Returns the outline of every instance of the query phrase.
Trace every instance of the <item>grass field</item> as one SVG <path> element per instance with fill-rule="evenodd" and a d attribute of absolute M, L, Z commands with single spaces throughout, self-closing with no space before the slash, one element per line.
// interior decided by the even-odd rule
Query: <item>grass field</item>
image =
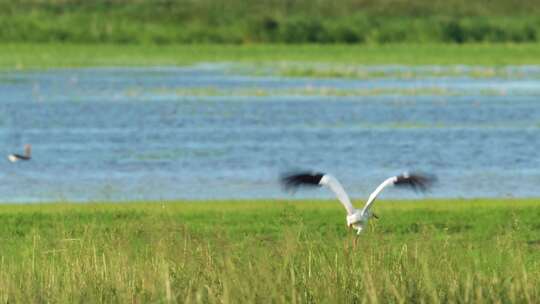
<path fill-rule="evenodd" d="M 248 302 L 301 303 L 440 303 L 538 303 L 540 299 L 540 218 L 538 200 L 472 200 L 382 201 L 375 207 L 380 219 L 371 221 L 368 231 L 353 244 L 354 236 L 346 231 L 343 208 L 335 201 L 271 201 L 68 204 L 0 205 L 2 248 L 0 252 L 0 303 L 64 303 L 87 302 L 126 303 L 244 303 Z"/>
<path fill-rule="evenodd" d="M 88 45 L 66 44 L 0 44 L 0 69 L 8 70 L 92 66 L 145 66 L 184 65 L 202 62 L 242 62 L 267 64 L 281 62 L 323 62 L 345 64 L 389 64 L 422 65 L 438 64 L 442 65 L 457 64 L 480 65 L 513 65 L 540 64 L 540 44 L 471 44 L 465 45 L 429 44 L 403 44 L 375 46 L 327 45 L 247 45 L 243 46 L 225 45 L 173 45 L 167 46 L 145 45 Z"/>

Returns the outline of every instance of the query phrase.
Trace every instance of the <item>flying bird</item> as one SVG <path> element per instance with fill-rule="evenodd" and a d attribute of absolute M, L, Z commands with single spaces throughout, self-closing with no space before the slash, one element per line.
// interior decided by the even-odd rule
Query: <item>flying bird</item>
<path fill-rule="evenodd" d="M 281 181 L 286 190 L 295 189 L 304 186 L 323 186 L 327 187 L 334 193 L 345 208 L 347 212 L 347 226 L 356 230 L 358 235 L 362 232 L 371 216 L 378 218 L 375 214 L 370 211 L 371 207 L 378 196 L 385 187 L 392 185 L 399 187 L 409 187 L 416 191 L 424 191 L 428 189 L 431 184 L 435 181 L 435 177 L 416 173 L 404 173 L 400 175 L 389 177 L 383 182 L 373 191 L 362 209 L 358 209 L 354 208 L 348 195 L 341 184 L 336 178 L 329 174 L 308 172 L 297 172 L 295 173 L 287 174 L 281 177 Z"/>
<path fill-rule="evenodd" d="M 12 154 L 8 155 L 8 160 L 12 162 L 16 162 L 20 160 L 30 160 L 31 158 L 31 146 L 30 144 L 26 144 L 24 147 L 24 155 L 16 154 Z"/>

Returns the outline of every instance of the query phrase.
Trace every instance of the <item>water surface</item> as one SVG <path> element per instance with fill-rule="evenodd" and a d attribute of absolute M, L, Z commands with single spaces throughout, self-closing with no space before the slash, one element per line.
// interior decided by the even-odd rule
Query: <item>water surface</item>
<path fill-rule="evenodd" d="M 463 73 L 432 73 L 437 67 L 357 67 L 357 69 L 376 69 L 377 77 L 361 79 L 355 78 L 285 77 L 271 71 L 252 73 L 249 68 L 231 68 L 230 64 L 205 64 L 186 68 L 110 68 L 9 72 L 0 75 L 0 154 L 22 152 L 25 142 L 33 145 L 33 160 L 11 164 L 0 160 L 0 201 L 15 202 L 176 199 L 288 198 L 276 182 L 280 173 L 294 168 L 322 170 L 336 175 L 354 197 L 363 198 L 385 177 L 411 169 L 436 173 L 440 182 L 427 197 L 540 197 L 540 67 L 507 67 L 508 71 L 476 78 L 465 68 Z M 325 191 L 315 189 L 298 192 L 295 197 L 332 197 Z M 384 193 L 387 198 L 413 198 L 418 196 L 402 190 L 393 189 Z M 408 69 L 414 77 L 399 77 Z"/>

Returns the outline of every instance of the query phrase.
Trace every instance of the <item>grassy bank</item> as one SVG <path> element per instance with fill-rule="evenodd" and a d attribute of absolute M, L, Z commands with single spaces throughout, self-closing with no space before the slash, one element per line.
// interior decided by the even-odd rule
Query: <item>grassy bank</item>
<path fill-rule="evenodd" d="M 540 245 L 538 200 L 432 200 L 399 202 L 381 201 L 375 208 L 381 220 L 373 220 L 366 234 L 354 246 L 351 235 L 345 230 L 343 209 L 334 201 L 180 202 L 176 203 L 0 205 L 2 249 L 0 253 L 0 301 L 12 303 L 51 302 L 65 303 L 82 302 L 203 302 L 207 303 L 282 302 L 385 302 L 445 302 L 480 303 L 484 302 L 533 303 L 540 301 Z"/>
<path fill-rule="evenodd" d="M 540 38 L 540 5 L 537 1 L 475 0 L 471 1 L 455 0 L 439 1 L 417 0 L 387 0 L 383 1 L 357 0 L 332 1 L 284 0 L 259 1 L 253 0 L 201 0 L 197 1 L 177 0 L 166 1 L 136 0 L 113 1 L 107 0 L 28 0 L 18 1 L 0 0 L 0 42 L 57 42 L 137 44 L 218 43 L 236 44 L 245 43 L 359 43 L 434 42 L 466 43 L 473 42 L 537 42 Z"/>
<path fill-rule="evenodd" d="M 228 61 L 258 63 L 295 62 L 322 62 L 346 64 L 396 64 L 415 65 L 438 64 L 505 65 L 540 64 L 540 44 L 490 44 L 454 45 L 437 44 L 431 45 L 404 44 L 377 46 L 323 45 L 248 45 L 244 46 L 224 45 L 172 45 L 168 46 L 146 45 L 88 45 L 66 44 L 0 44 L 0 69 L 22 69 L 93 66 L 145 66 L 193 64 L 199 62 L 219 62 Z"/>

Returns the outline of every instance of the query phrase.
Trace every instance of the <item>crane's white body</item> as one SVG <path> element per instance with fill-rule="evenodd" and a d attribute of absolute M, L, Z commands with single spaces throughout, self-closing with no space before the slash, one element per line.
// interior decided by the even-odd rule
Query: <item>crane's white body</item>
<path fill-rule="evenodd" d="M 397 177 L 395 176 L 388 178 L 382 183 L 372 192 L 363 208 L 361 209 L 356 209 L 352 204 L 349 197 L 342 186 L 337 179 L 330 175 L 326 174 L 321 179 L 319 183 L 320 185 L 328 187 L 337 197 L 347 211 L 347 215 L 346 219 L 348 228 L 349 226 L 356 230 L 358 235 L 362 232 L 372 214 L 370 209 L 375 200 L 385 187 L 392 185 L 397 181 Z"/>
<path fill-rule="evenodd" d="M 23 155 L 15 154 L 11 154 L 7 157 L 10 162 L 16 162 L 20 160 L 30 160 L 31 156 L 31 146 L 30 144 L 26 144 L 24 147 L 24 153 Z"/>

